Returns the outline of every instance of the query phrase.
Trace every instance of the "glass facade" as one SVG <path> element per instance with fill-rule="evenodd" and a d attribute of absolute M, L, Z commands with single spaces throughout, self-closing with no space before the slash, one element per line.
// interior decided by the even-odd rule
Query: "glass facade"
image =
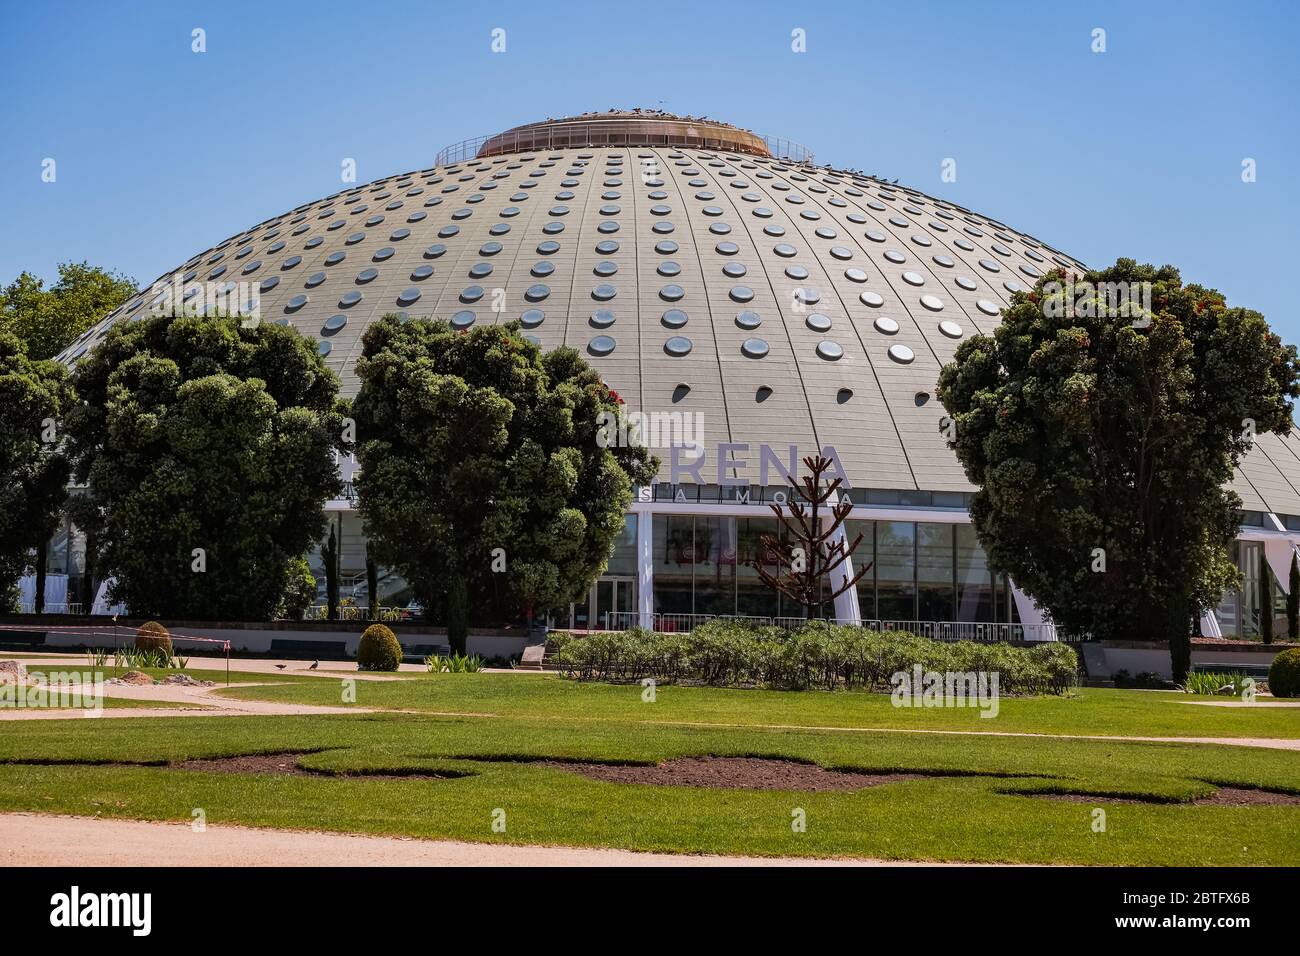
<path fill-rule="evenodd" d="M 855 573 L 869 560 L 873 565 L 857 584 L 863 620 L 1013 622 L 1019 620 L 1006 578 L 994 575 L 970 524 L 848 520 L 844 526 L 849 543 L 860 533 L 861 540 L 853 556 Z M 774 571 L 778 565 L 777 554 L 763 545 L 763 537 L 784 533 L 776 518 L 674 515 L 653 516 L 654 610 L 658 613 L 704 614 L 774 617 L 802 617 L 802 608 L 763 584 L 751 562 L 761 560 Z"/>

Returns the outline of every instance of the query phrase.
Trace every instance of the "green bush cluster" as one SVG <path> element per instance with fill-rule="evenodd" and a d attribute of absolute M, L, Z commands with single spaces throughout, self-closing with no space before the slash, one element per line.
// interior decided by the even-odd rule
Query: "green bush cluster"
<path fill-rule="evenodd" d="M 397 671 L 402 658 L 402 650 L 400 642 L 390 628 L 382 624 L 372 624 L 363 632 L 358 645 L 357 653 L 358 669 L 362 671 Z"/>
<path fill-rule="evenodd" d="M 664 682 L 694 682 L 717 686 L 758 686 L 785 689 L 888 689 L 891 676 L 920 664 L 925 671 L 999 672 L 999 692 L 1011 694 L 1063 693 L 1077 683 L 1078 658 L 1070 646 L 1054 642 L 1027 649 L 1000 643 L 942 642 L 898 631 L 880 632 L 864 628 L 813 622 L 796 631 L 718 620 L 705 623 L 688 633 L 660 633 L 637 628 L 622 632 L 604 632 L 562 641 L 553 655 L 562 675 L 582 680 L 633 681 L 648 677 Z"/>
<path fill-rule="evenodd" d="M 1287 698 L 1300 697 L 1300 648 L 1293 648 L 1281 652 L 1276 655 L 1270 667 L 1268 679 L 1269 692 L 1275 697 Z"/>

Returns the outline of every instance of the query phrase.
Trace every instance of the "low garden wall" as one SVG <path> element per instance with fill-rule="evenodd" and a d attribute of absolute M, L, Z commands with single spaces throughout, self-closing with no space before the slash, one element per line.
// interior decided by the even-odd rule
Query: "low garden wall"
<path fill-rule="evenodd" d="M 1261 642 L 1213 638 L 1194 638 L 1191 643 L 1191 662 L 1193 668 L 1202 670 L 1267 669 L 1278 652 L 1300 645 L 1292 643 L 1274 643 L 1267 646 Z M 1167 680 L 1172 677 L 1172 667 L 1168 645 L 1163 642 L 1141 641 L 1102 641 L 1101 645 L 1106 659 L 1106 674 L 1090 675 L 1105 679 L 1120 671 L 1127 671 L 1130 677 L 1149 672 Z"/>

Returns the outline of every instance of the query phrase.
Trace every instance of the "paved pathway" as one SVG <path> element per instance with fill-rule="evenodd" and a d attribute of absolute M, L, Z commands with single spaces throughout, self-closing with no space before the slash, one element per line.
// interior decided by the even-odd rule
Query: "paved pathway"
<path fill-rule="evenodd" d="M 610 849 L 507 845 L 209 825 L 204 832 L 193 832 L 189 823 L 167 823 L 21 813 L 0 813 L 0 865 L 11 866 L 432 866 L 817 866 L 923 865 L 927 864 L 873 860 L 806 860 L 794 858 L 736 857 L 647 853 Z"/>

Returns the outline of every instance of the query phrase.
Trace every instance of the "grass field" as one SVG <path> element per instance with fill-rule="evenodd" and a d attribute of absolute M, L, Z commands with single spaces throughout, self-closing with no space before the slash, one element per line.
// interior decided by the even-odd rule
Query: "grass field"
<path fill-rule="evenodd" d="M 1300 754 L 1259 748 L 1197 744 L 872 732 L 863 727 L 1283 737 L 1299 737 L 1295 710 L 1196 707 L 1150 692 L 1089 690 L 1069 699 L 1004 700 L 996 720 L 953 709 L 896 710 L 884 695 L 770 692 L 659 687 L 656 703 L 642 703 L 640 686 L 577 685 L 546 675 L 417 675 L 399 682 L 357 682 L 358 704 L 496 716 L 387 713 L 301 717 L 231 717 L 9 722 L 0 735 L 0 809 L 187 821 L 201 807 L 209 822 L 500 842 L 613 847 L 670 852 L 1101 864 L 1300 864 L 1300 806 L 1206 806 L 1187 803 L 1224 785 L 1300 794 Z M 843 792 L 793 792 L 625 784 L 596 781 L 539 759 L 645 764 L 702 754 L 775 757 L 872 772 L 920 772 L 927 777 Z M 297 751 L 310 776 L 180 770 L 162 765 L 183 759 Z M 326 677 L 221 692 L 246 697 L 338 704 L 339 682 Z M 1105 804 L 1106 830 L 1094 833 L 1093 804 L 1032 796 L 1052 791 L 1153 799 L 1164 803 Z M 790 826 L 797 810 L 806 815 L 805 833 Z M 506 832 L 491 828 L 497 810 L 505 812 Z M 443 774 L 447 779 L 411 779 L 410 773 Z"/>

